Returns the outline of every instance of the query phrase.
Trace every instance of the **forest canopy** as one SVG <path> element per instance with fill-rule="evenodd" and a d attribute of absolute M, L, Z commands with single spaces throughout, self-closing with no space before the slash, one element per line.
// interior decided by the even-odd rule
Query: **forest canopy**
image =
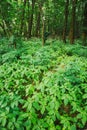
<path fill-rule="evenodd" d="M 45 32 L 49 32 L 51 37 L 56 37 L 62 39 L 65 43 L 67 37 L 70 41 L 70 43 L 74 43 L 74 39 L 80 38 L 83 39 L 84 43 L 83 42 L 84 45 L 87 44 L 86 42 L 87 32 L 87 2 L 84 0 L 1 0 L 0 3 L 0 36 L 2 36 L 11 37 L 12 35 L 17 36 L 18 36 L 29 39 L 29 38 L 34 37 L 42 37 L 43 39 L 43 45 L 45 41 L 44 36 Z"/>

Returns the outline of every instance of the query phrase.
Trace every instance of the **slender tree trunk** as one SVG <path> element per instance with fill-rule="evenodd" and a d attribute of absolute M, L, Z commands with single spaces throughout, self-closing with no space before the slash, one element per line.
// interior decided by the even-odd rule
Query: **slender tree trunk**
<path fill-rule="evenodd" d="M 42 4 L 41 8 L 41 12 L 42 20 L 42 44 L 44 47 L 45 41 L 45 30 L 46 28 L 45 25 L 46 27 L 45 22 L 46 18 L 45 17 L 45 9 Z M 43 4 L 44 4 L 44 3 L 43 2 Z"/>
<path fill-rule="evenodd" d="M 3 31 L 5 36 L 7 36 L 7 32 L 4 26 L 5 25 L 0 23 L 0 27 L 1 27 Z"/>
<path fill-rule="evenodd" d="M 29 25 L 30 15 L 30 9 L 29 11 L 30 5 L 29 0 L 28 1 L 28 6 L 27 4 L 28 8 L 28 16 L 27 21 L 28 25 L 27 30 L 27 40 L 29 36 L 29 27 L 30 29 Z"/>
<path fill-rule="evenodd" d="M 45 36 L 44 38 L 45 30 L 45 8 L 43 6 L 45 1 L 41 0 L 43 1 L 38 2 L 40 12 L 42 24 L 42 43 L 43 47 L 45 43 Z"/>
<path fill-rule="evenodd" d="M 6 32 L 8 38 L 10 36 L 12 32 L 12 28 L 10 26 L 9 20 L 6 19 L 2 12 L 1 13 L 3 19 L 2 22 L 3 26 L 2 24 L 4 31 L 5 32 Z"/>
<path fill-rule="evenodd" d="M 40 33 L 40 24 L 41 14 L 39 10 L 38 14 L 36 26 L 36 31 L 35 36 L 38 37 L 39 37 Z"/>
<path fill-rule="evenodd" d="M 3 28 L 6 33 L 7 37 L 10 37 L 12 32 L 11 33 L 11 29 L 9 29 L 10 27 L 9 22 L 4 19 L 3 20 Z"/>
<path fill-rule="evenodd" d="M 83 14 L 83 32 L 82 37 L 83 35 L 83 41 L 84 45 L 87 45 L 86 41 L 87 35 L 87 2 L 86 2 L 84 7 Z"/>
<path fill-rule="evenodd" d="M 43 16 L 42 19 L 42 43 L 43 47 L 45 43 L 45 35 L 44 37 L 45 31 L 45 16 Z"/>
<path fill-rule="evenodd" d="M 76 12 L 76 6 L 77 0 L 73 0 L 72 3 L 72 16 L 71 25 L 69 37 L 70 39 L 70 43 L 73 44 L 74 43 L 75 35 L 75 22 L 76 16 L 75 18 Z"/>
<path fill-rule="evenodd" d="M 65 18 L 64 25 L 63 36 L 63 40 L 65 44 L 66 42 L 66 35 L 67 31 L 68 19 L 68 15 L 69 11 L 68 8 L 69 4 L 69 0 L 66 0 L 65 11 Z"/>
<path fill-rule="evenodd" d="M 33 16 L 34 12 L 35 0 L 32 0 L 32 7 L 31 14 L 28 25 L 28 38 L 31 38 L 31 35 L 33 23 Z"/>
<path fill-rule="evenodd" d="M 21 36 L 24 28 L 24 22 L 25 10 L 26 4 L 26 0 L 24 0 L 23 10 L 22 14 L 21 25 L 20 30 L 20 34 Z"/>

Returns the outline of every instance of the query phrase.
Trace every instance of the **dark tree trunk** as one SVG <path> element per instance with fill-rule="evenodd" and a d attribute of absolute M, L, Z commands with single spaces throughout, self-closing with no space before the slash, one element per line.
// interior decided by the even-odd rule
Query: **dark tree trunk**
<path fill-rule="evenodd" d="M 74 43 L 75 33 L 75 24 L 76 16 L 75 18 L 76 12 L 76 6 L 77 0 L 73 0 L 72 3 L 72 14 L 71 25 L 69 37 L 70 39 L 70 43 L 73 44 Z"/>
<path fill-rule="evenodd" d="M 34 12 L 35 0 L 32 0 L 32 7 L 31 14 L 28 25 L 28 38 L 31 38 L 31 35 L 33 23 L 33 16 Z"/>
<path fill-rule="evenodd" d="M 28 1 L 28 6 L 27 4 L 28 8 L 28 14 L 27 21 L 28 25 L 27 30 L 27 39 L 29 36 L 29 26 L 30 14 L 30 9 L 29 11 L 30 5 L 29 0 Z"/>
<path fill-rule="evenodd" d="M 87 2 L 85 2 L 85 4 L 83 12 L 83 35 L 82 33 L 84 45 L 87 45 L 86 41 L 87 35 Z"/>
<path fill-rule="evenodd" d="M 63 36 L 63 40 L 65 44 L 66 42 L 66 35 L 67 31 L 68 19 L 68 15 L 69 11 L 68 8 L 69 4 L 69 0 L 66 0 L 65 11 L 65 18 L 64 25 Z"/>
<path fill-rule="evenodd" d="M 41 0 L 43 1 L 38 2 L 40 13 L 42 24 L 42 43 L 43 47 L 45 43 L 45 36 L 44 38 L 45 30 L 45 8 L 43 6 L 45 1 Z"/>
<path fill-rule="evenodd" d="M 22 14 L 21 23 L 20 31 L 20 35 L 22 35 L 23 30 L 24 26 L 24 22 L 25 10 L 26 4 L 26 0 L 24 0 L 23 10 Z"/>

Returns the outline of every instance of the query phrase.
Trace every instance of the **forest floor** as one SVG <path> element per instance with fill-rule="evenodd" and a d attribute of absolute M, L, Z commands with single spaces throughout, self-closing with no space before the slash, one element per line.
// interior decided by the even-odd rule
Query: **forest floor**
<path fill-rule="evenodd" d="M 65 44 L 61 41 L 55 40 L 48 40 L 45 46 L 42 46 L 40 39 L 32 39 L 29 41 L 21 41 L 17 43 L 17 49 L 10 45 L 8 41 L 4 39 L 0 41 L 0 130 L 25 130 L 23 129 L 30 130 L 77 130 L 81 129 L 81 130 L 85 128 L 87 124 L 87 48 L 79 44 L 81 42 L 77 41 L 75 45 L 70 45 L 69 43 Z"/>

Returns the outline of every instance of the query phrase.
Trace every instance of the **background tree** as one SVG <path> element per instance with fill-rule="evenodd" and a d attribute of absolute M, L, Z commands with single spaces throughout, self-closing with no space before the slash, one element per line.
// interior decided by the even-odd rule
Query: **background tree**
<path fill-rule="evenodd" d="M 83 40 L 85 46 L 87 43 L 86 44 L 87 32 L 87 2 L 84 3 L 83 16 Z"/>
<path fill-rule="evenodd" d="M 65 18 L 64 25 L 63 36 L 63 40 L 66 44 L 66 37 L 67 33 L 66 35 L 67 31 L 68 19 L 69 10 L 68 9 L 69 4 L 69 0 L 66 0 L 65 7 Z"/>
<path fill-rule="evenodd" d="M 86 12 L 86 2 L 81 0 L 72 0 L 74 1 L 64 0 L 44 0 L 46 1 L 40 0 L 13 0 L 7 0 L 3 1 L 0 1 L 0 35 L 5 36 L 9 38 L 13 35 L 17 37 L 17 36 L 21 35 L 19 36 L 23 38 L 40 37 L 40 39 L 45 32 L 49 32 L 50 33 L 50 37 L 53 38 L 63 39 L 64 42 L 66 42 L 66 36 L 68 37 L 69 34 L 70 43 L 74 43 L 74 40 L 79 38 L 79 40 L 82 36 L 83 34 L 83 39 L 86 39 L 86 27 L 87 29 L 86 20 L 87 19 Z M 42 19 L 43 13 L 44 15 L 42 8 L 44 7 L 45 9 L 45 20 L 42 20 Z M 45 29 L 44 27 L 45 25 Z"/>
<path fill-rule="evenodd" d="M 77 0 L 73 0 L 72 3 L 72 14 L 71 21 L 70 34 L 69 33 L 70 37 L 70 43 L 73 44 L 74 43 L 75 33 L 75 26 L 76 16 L 75 18 L 76 14 L 76 8 Z"/>
<path fill-rule="evenodd" d="M 32 33 L 31 35 L 32 31 L 33 21 L 34 9 L 35 4 L 35 0 L 32 0 L 31 7 L 31 13 L 29 21 L 28 32 L 28 38 L 32 38 L 31 37 Z"/>
<path fill-rule="evenodd" d="M 24 24 L 25 14 L 26 2 L 26 0 L 24 0 L 23 3 L 23 8 L 21 20 L 20 27 L 21 25 L 20 30 L 20 34 L 22 35 L 23 30 L 24 26 L 25 22 Z"/>

